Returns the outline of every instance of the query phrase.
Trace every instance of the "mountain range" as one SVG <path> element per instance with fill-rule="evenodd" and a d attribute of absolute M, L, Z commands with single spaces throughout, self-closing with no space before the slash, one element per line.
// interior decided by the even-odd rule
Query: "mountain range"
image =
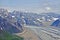
<path fill-rule="evenodd" d="M 0 12 L 0 29 L 8 31 L 10 33 L 16 33 L 24 31 L 23 30 L 23 26 L 26 25 L 41 26 L 41 27 L 44 26 L 48 26 L 43 24 L 47 24 L 44 22 L 48 22 L 47 23 L 55 21 L 60 18 L 60 14 L 55 13 L 51 12 L 47 13 L 39 13 L 41 14 L 36 13 L 26 12 L 17 11 L 15 10 L 11 12 L 7 12 L 9 11 L 6 9 L 2 9 L 1 7 Z M 49 27 L 51 25 L 50 23 Z"/>

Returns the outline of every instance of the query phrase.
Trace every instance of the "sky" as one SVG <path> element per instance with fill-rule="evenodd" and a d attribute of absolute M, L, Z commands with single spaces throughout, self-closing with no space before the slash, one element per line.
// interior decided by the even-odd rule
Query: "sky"
<path fill-rule="evenodd" d="M 60 0 L 0 0 L 0 8 L 5 8 L 9 10 L 10 11 L 14 10 L 12 9 L 23 11 L 25 11 L 28 12 L 26 11 L 39 13 L 47 12 L 51 12 L 60 13 Z"/>

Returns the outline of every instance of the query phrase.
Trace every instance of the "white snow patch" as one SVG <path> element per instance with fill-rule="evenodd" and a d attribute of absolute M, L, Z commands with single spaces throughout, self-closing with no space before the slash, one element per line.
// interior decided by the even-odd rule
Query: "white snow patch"
<path fill-rule="evenodd" d="M 13 19 L 15 16 L 12 16 Z"/>

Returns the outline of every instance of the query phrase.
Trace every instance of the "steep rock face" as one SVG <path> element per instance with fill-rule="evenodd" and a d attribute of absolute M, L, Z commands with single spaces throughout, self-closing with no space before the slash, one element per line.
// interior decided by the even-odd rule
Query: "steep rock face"
<path fill-rule="evenodd" d="M 22 32 L 22 30 L 20 30 L 15 26 L 13 25 L 5 19 L 1 17 L 0 18 L 0 29 L 3 30 L 4 30 L 10 33 L 15 33 Z M 21 24 L 19 28 L 21 27 L 22 28 Z"/>
<path fill-rule="evenodd" d="M 55 21 L 54 21 L 51 26 L 60 27 L 60 20 L 59 19 Z"/>

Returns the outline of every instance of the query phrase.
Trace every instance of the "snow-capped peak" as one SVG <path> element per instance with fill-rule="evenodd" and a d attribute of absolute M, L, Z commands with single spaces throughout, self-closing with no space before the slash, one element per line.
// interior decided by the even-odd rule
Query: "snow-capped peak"
<path fill-rule="evenodd" d="M 60 18 L 54 18 L 53 16 L 53 20 L 56 20 Z"/>

